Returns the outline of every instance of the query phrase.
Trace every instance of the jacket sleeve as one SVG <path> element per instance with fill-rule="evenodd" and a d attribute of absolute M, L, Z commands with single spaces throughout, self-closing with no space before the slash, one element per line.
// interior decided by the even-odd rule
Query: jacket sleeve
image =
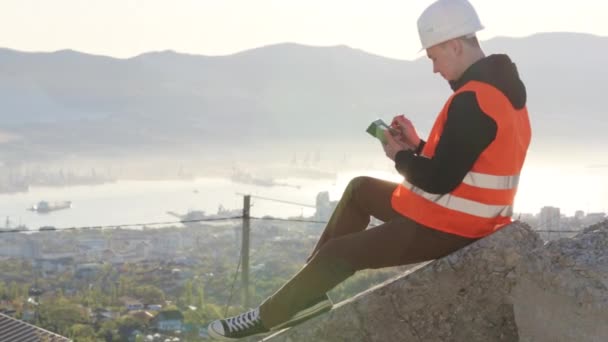
<path fill-rule="evenodd" d="M 429 158 L 419 155 L 420 147 L 415 151 L 399 151 L 395 158 L 395 168 L 411 184 L 427 192 L 437 194 L 444 194 L 452 191 L 459 185 L 482 153 L 496 137 L 497 125 L 495 121 L 481 110 L 478 103 L 474 92 L 462 92 L 454 97 L 449 107 L 445 124 L 433 157 Z"/>

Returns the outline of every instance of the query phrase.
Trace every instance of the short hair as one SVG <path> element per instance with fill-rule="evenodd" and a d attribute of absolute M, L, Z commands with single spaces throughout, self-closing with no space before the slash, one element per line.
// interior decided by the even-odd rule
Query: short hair
<path fill-rule="evenodd" d="M 455 40 L 459 40 L 470 47 L 477 48 L 481 48 L 480 44 L 475 34 L 476 33 L 473 33 L 468 35 L 462 36 L 448 40 L 437 45 L 445 47 L 446 44 L 450 41 Z"/>
<path fill-rule="evenodd" d="M 457 38 L 461 40 L 471 47 L 480 48 L 480 44 L 475 34 L 474 33 L 472 34 L 467 35 Z"/>

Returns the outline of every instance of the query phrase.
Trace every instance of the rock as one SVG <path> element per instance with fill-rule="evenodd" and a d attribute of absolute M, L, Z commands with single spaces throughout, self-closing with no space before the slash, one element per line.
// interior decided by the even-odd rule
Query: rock
<path fill-rule="evenodd" d="M 521 341 L 549 341 L 553 342 L 568 341 L 608 341 L 608 221 L 587 228 L 582 232 L 570 239 L 563 239 L 552 241 L 527 256 L 516 270 L 518 282 L 513 291 L 514 310 Z"/>
<path fill-rule="evenodd" d="M 512 272 L 522 257 L 534 249 L 542 246 L 542 242 L 536 233 L 523 223 L 515 223 L 446 257 L 420 266 L 395 279 L 390 280 L 340 304 L 328 313 L 310 320 L 296 327 L 276 334 L 265 339 L 272 342 L 319 341 L 425 341 L 484 341 L 518 341 L 518 335 L 512 307 L 508 295 L 516 282 Z"/>

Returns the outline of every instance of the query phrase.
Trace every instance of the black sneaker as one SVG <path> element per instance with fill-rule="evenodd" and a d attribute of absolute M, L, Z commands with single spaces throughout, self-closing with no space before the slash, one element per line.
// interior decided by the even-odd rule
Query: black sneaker
<path fill-rule="evenodd" d="M 236 316 L 222 320 L 216 320 L 209 324 L 208 328 L 208 332 L 210 336 L 217 340 L 232 341 L 247 337 L 268 333 L 270 330 L 264 327 L 260 318 L 259 308 L 257 308 Z"/>
<path fill-rule="evenodd" d="M 331 300 L 327 294 L 323 294 L 323 295 L 313 300 L 308 304 L 306 308 L 300 311 L 295 314 L 287 321 L 271 328 L 272 331 L 275 331 L 291 327 L 297 325 L 302 322 L 312 318 L 328 311 L 332 308 L 333 304 Z"/>

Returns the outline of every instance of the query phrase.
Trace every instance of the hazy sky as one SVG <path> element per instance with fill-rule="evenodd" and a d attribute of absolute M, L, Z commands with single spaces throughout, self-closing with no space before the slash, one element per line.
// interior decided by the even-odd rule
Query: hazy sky
<path fill-rule="evenodd" d="M 423 9 L 433 1 L 426 0 L 197 0 L 0 0 L 0 47 L 29 51 L 53 51 L 67 48 L 90 53 L 122 57 L 130 57 L 144 52 L 167 49 L 196 54 L 223 55 L 265 45 L 283 42 L 294 42 L 312 45 L 332 45 L 343 44 L 377 54 L 400 59 L 412 59 L 418 57 L 419 44 L 416 29 L 416 19 Z M 608 37 L 608 2 L 596 0 L 565 1 L 561 0 L 472 0 L 486 28 L 479 36 L 483 40 L 498 36 L 527 36 L 538 32 L 561 31 L 585 32 Z"/>

